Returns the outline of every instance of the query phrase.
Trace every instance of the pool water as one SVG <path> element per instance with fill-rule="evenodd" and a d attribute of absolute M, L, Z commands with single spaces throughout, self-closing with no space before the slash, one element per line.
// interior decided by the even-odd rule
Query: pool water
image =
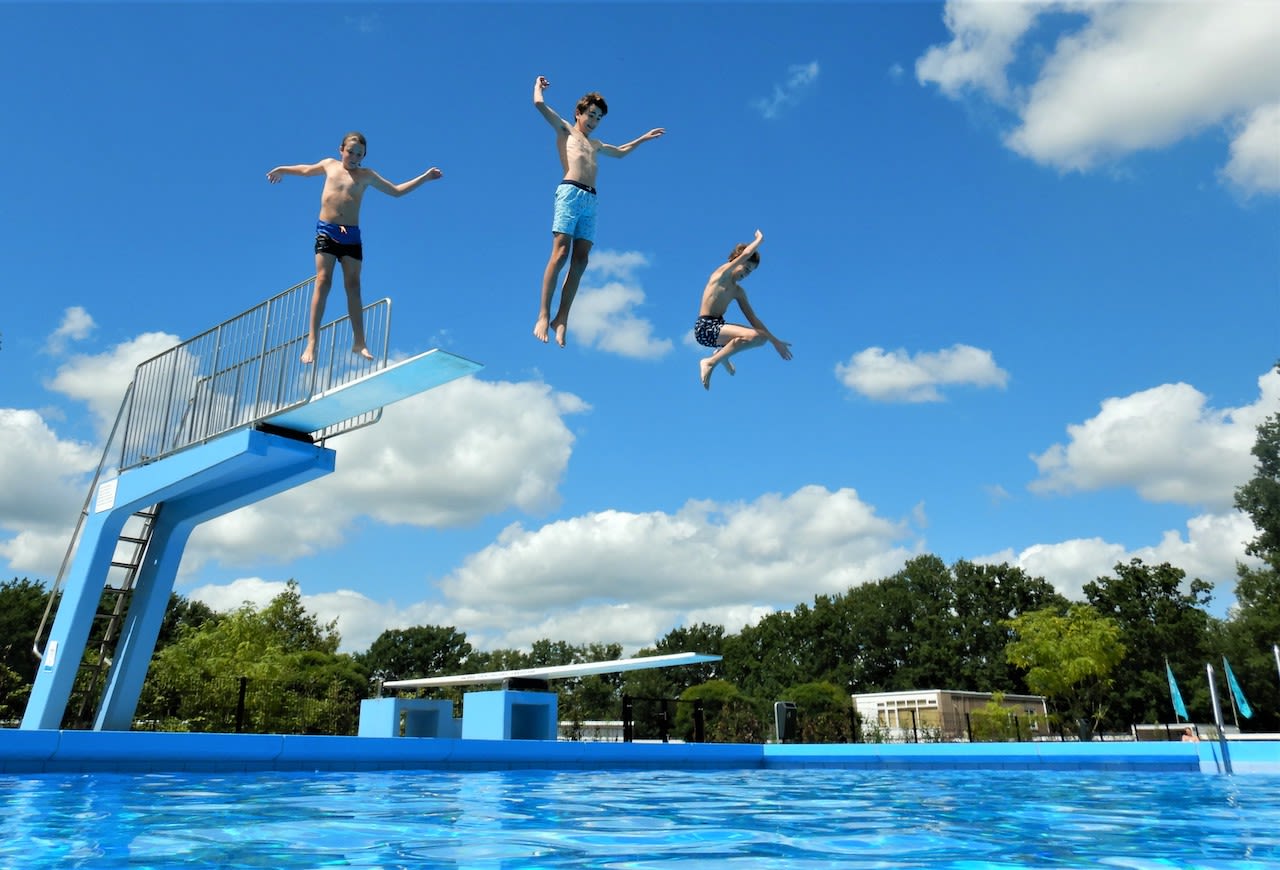
<path fill-rule="evenodd" d="M 741 867 L 979 867 L 1272 868 L 1280 865 L 1280 776 L 998 771 L 861 771 L 783 770 L 548 772 L 385 772 L 331 773 L 0 775 L 0 868 L 138 868 L 200 866 L 235 868 L 428 867 L 502 868 L 545 867 L 658 868 L 676 864 Z"/>

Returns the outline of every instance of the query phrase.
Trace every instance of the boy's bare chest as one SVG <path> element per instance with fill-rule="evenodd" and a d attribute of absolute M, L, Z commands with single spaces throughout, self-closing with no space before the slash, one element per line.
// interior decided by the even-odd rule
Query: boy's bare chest
<path fill-rule="evenodd" d="M 359 199 L 366 185 L 362 179 L 345 170 L 339 170 L 329 174 L 327 181 L 328 195 L 351 199 Z"/>
<path fill-rule="evenodd" d="M 582 161 L 594 164 L 596 155 L 596 148 L 585 136 L 577 135 L 571 135 L 566 139 L 565 146 L 566 156 L 575 161 Z"/>

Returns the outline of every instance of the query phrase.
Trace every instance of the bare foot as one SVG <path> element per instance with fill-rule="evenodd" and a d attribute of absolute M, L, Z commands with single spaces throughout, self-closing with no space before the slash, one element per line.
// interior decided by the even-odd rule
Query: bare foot
<path fill-rule="evenodd" d="M 548 318 L 540 316 L 536 322 L 533 332 L 535 337 L 544 343 L 548 342 Z"/>
<path fill-rule="evenodd" d="M 553 321 L 552 326 L 554 330 L 556 338 L 556 342 L 561 348 L 565 347 L 565 337 L 567 325 L 564 321 Z"/>
<path fill-rule="evenodd" d="M 700 374 L 701 382 L 705 389 L 709 390 L 711 373 L 714 369 L 714 364 L 710 362 L 709 358 L 700 360 Z"/>
<path fill-rule="evenodd" d="M 732 363 L 726 360 L 722 364 L 727 370 L 729 375 L 736 375 L 736 370 Z"/>
<path fill-rule="evenodd" d="M 375 359 L 371 352 L 368 350 L 367 346 L 361 346 L 357 347 L 353 347 L 352 352 L 361 356 L 365 359 L 372 361 Z"/>
<path fill-rule="evenodd" d="M 308 342 L 300 358 L 301 365 L 309 365 L 313 363 L 315 355 L 313 343 Z"/>

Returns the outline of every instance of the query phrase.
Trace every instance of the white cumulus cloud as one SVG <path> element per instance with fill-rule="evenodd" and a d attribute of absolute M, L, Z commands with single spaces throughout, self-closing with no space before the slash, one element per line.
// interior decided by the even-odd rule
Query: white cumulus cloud
<path fill-rule="evenodd" d="M 1231 505 L 1235 489 L 1252 477 L 1254 462 L 1251 451 L 1256 439 L 1256 427 L 1267 415 L 1280 410 L 1280 374 L 1273 370 L 1259 378 L 1259 400 L 1242 408 L 1215 409 L 1208 406 L 1207 397 L 1189 384 L 1168 384 L 1102 402 L 1099 413 L 1085 422 L 1068 426 L 1069 442 L 1052 446 L 1033 458 L 1040 476 L 1029 485 L 1034 492 L 1062 493 L 1129 486 L 1149 501 L 1199 505 L 1220 509 Z"/>
<path fill-rule="evenodd" d="M 65 309 L 63 319 L 59 326 L 48 338 L 46 342 L 46 351 L 50 353 L 61 353 L 68 341 L 78 341 L 87 337 L 96 326 L 94 320 L 83 307 L 75 306 Z"/>
<path fill-rule="evenodd" d="M 1227 593 L 1222 584 L 1230 585 L 1238 562 L 1258 563 L 1244 555 L 1244 542 L 1256 538 L 1257 531 L 1248 517 L 1236 511 L 1226 513 L 1197 515 L 1187 522 L 1185 535 L 1175 530 L 1166 530 L 1158 544 L 1129 549 L 1120 544 L 1098 538 L 1078 539 L 1030 546 L 1018 552 L 1007 550 L 974 558 L 974 563 L 985 564 L 1007 563 L 1021 568 L 1032 575 L 1044 577 L 1061 594 L 1073 600 L 1083 600 L 1083 586 L 1101 576 L 1111 575 L 1115 565 L 1137 558 L 1149 565 L 1158 565 L 1166 562 L 1184 571 L 1188 580 L 1198 578 L 1218 585 L 1216 598 L 1225 598 Z"/>
<path fill-rule="evenodd" d="M 791 65 L 787 71 L 787 76 L 783 82 L 775 84 L 769 96 L 752 101 L 753 107 L 757 109 L 765 119 L 772 120 L 778 118 L 790 107 L 798 103 L 806 92 L 813 87 L 819 76 L 820 68 L 817 60 L 808 63 Z"/>
<path fill-rule="evenodd" d="M 643 307 L 646 298 L 635 272 L 649 263 L 640 252 L 593 251 L 572 310 L 569 333 L 574 341 L 601 350 L 635 359 L 657 359 L 668 353 L 674 345 L 670 339 L 655 337 L 653 323 L 636 312 Z"/>
<path fill-rule="evenodd" d="M 1239 133 L 1230 145 L 1230 158 L 1223 170 L 1223 175 L 1237 188 L 1246 194 L 1280 192 L 1280 102 L 1256 109 L 1244 122 Z"/>
<path fill-rule="evenodd" d="M 1097 2 L 990 3 L 979 0 L 950 0 L 943 15 L 952 36 L 950 43 L 929 48 L 916 63 L 917 79 L 956 99 L 978 93 L 1011 110 L 1017 121 L 1004 140 L 1012 150 L 1042 164 L 1064 170 L 1084 171 L 1140 150 L 1162 148 L 1211 127 L 1237 131 L 1223 175 L 1248 193 L 1272 190 L 1269 179 L 1280 173 L 1280 156 L 1265 149 L 1271 134 L 1266 109 L 1280 98 L 1280 5 L 1262 0 L 1225 0 L 1175 3 Z M 1041 33 L 1057 34 L 1056 43 L 1044 44 Z"/>
<path fill-rule="evenodd" d="M 902 349 L 888 352 L 879 347 L 872 347 L 856 353 L 845 363 L 838 363 L 835 368 L 835 376 L 845 387 L 869 398 L 882 401 L 933 402 L 942 400 L 941 387 L 952 386 L 1006 387 L 1009 374 L 997 365 L 990 351 L 961 344 L 935 352 L 919 352 L 913 355 Z"/>
<path fill-rule="evenodd" d="M 192 571 L 214 558 L 225 564 L 244 564 L 268 556 L 284 560 L 312 554 L 340 544 L 345 529 L 362 515 L 386 524 L 436 528 L 466 525 L 513 507 L 534 514 L 553 507 L 558 502 L 557 488 L 568 464 L 574 439 L 562 416 L 584 412 L 588 406 L 574 395 L 556 392 L 542 383 L 489 382 L 468 377 L 387 407 L 379 424 L 341 436 L 330 445 L 341 454 L 335 473 L 203 524 L 193 533 L 183 563 L 184 571 Z"/>

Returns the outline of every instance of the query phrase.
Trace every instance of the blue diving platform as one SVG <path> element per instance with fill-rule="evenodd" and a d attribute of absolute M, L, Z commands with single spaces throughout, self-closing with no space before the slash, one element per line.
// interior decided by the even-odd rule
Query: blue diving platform
<path fill-rule="evenodd" d="M 62 595 L 46 638 L 47 612 L 33 646 L 40 662 L 21 726 L 25 731 L 65 728 L 73 693 L 82 696 L 76 724 L 106 731 L 130 729 L 187 540 L 200 523 L 332 473 L 337 456 L 326 440 L 380 420 L 382 407 L 480 370 L 480 364 L 438 349 L 388 364 L 389 299 L 375 302 L 363 312 L 369 348 L 377 348 L 373 361 L 347 351 L 351 327 L 346 316 L 323 327 L 314 364 L 299 362 L 313 278 L 138 366 L 106 446 L 54 589 Z M 87 649 L 96 621 L 109 619 L 98 649 Z M 108 614 L 101 606 L 108 598 L 116 602 Z"/>

